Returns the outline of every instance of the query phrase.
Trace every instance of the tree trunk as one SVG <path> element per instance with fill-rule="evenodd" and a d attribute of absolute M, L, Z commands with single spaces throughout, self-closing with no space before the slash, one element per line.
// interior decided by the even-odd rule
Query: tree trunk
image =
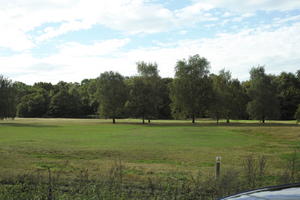
<path fill-rule="evenodd" d="M 215 119 L 217 120 L 217 124 L 219 124 L 219 118 Z"/>
<path fill-rule="evenodd" d="M 265 121 L 265 117 L 262 118 L 262 122 L 264 125 Z"/>
<path fill-rule="evenodd" d="M 115 124 L 115 118 L 113 118 L 113 124 Z"/>
<path fill-rule="evenodd" d="M 226 123 L 230 123 L 230 119 L 228 118 L 227 117 Z"/>
<path fill-rule="evenodd" d="M 142 119 L 142 123 L 145 124 L 145 117 L 143 115 Z"/>
<path fill-rule="evenodd" d="M 192 118 L 192 122 L 194 125 L 195 121 L 195 115 L 193 113 Z"/>
<path fill-rule="evenodd" d="M 148 119 L 148 123 L 151 123 L 151 121 L 152 120 Z"/>

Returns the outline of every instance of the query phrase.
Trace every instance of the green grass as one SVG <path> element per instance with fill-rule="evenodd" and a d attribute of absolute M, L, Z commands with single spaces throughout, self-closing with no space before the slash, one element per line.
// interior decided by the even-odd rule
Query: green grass
<path fill-rule="evenodd" d="M 222 163 L 225 168 L 239 167 L 244 157 L 250 154 L 267 155 L 273 169 L 280 168 L 282 159 L 293 151 L 293 148 L 300 144 L 300 126 L 296 125 L 295 121 L 270 121 L 264 126 L 255 121 L 234 121 L 230 124 L 223 123 L 216 125 L 215 121 L 207 120 L 201 120 L 193 126 L 190 121 L 180 120 L 155 120 L 150 124 L 141 125 L 139 120 L 129 119 L 117 120 L 117 124 L 111 124 L 111 120 L 83 119 L 16 119 L 0 121 L 0 174 L 15 173 L 22 173 L 31 170 L 50 167 L 56 169 L 65 167 L 66 172 L 78 169 L 88 169 L 92 172 L 101 169 L 106 170 L 117 160 L 121 160 L 125 165 L 129 174 L 138 175 L 145 175 L 150 174 L 163 175 L 175 171 L 195 172 L 199 170 L 209 171 L 213 169 L 215 156 L 222 156 Z"/>

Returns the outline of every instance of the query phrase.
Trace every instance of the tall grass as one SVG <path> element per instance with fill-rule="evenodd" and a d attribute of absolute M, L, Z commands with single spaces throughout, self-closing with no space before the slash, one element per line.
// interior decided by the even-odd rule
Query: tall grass
<path fill-rule="evenodd" d="M 178 199 L 176 200 L 185 199 L 215 199 L 243 191 L 270 185 L 289 183 L 295 182 L 300 180 L 300 176 L 299 172 L 300 162 L 298 155 L 296 151 L 283 162 L 283 167 L 280 171 L 274 172 L 269 170 L 269 165 L 267 157 L 250 155 L 243 159 L 243 167 L 239 169 L 222 169 L 220 177 L 216 178 L 213 174 L 203 174 L 200 172 L 196 175 L 187 175 L 179 177 L 173 176 L 163 177 L 149 177 L 138 181 L 134 181 L 127 177 L 125 172 L 126 166 L 120 161 L 116 162 L 106 174 L 100 174 L 96 177 L 91 177 L 87 168 L 76 172 L 75 176 L 69 177 L 65 176 L 62 170 L 55 171 L 50 168 L 44 169 L 13 177 L 0 178 L 0 200 L 7 200 L 78 200 L 82 199 L 101 200 L 107 199 L 111 200 L 128 199 Z"/>

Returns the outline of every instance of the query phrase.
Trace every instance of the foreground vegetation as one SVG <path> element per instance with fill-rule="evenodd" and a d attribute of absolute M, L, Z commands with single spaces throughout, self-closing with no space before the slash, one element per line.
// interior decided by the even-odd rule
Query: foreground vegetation
<path fill-rule="evenodd" d="M 114 125 L 107 120 L 87 119 L 17 119 L 0 121 L 0 158 L 1 199 L 49 199 L 49 186 L 53 187 L 50 193 L 60 199 L 78 199 L 86 197 L 90 199 L 121 199 L 136 198 L 163 199 L 167 196 L 171 199 L 193 199 L 194 195 L 203 196 L 204 199 L 214 198 L 250 188 L 297 181 L 297 172 L 299 168 L 298 157 L 295 153 L 300 142 L 299 136 L 300 128 L 295 121 L 268 121 L 265 125 L 252 121 L 234 121 L 230 124 L 221 121 L 218 126 L 215 121 L 207 120 L 201 120 L 193 125 L 184 120 L 173 121 L 169 120 L 154 121 L 150 124 L 142 125 L 136 120 L 126 119 L 120 120 Z M 221 178 L 216 180 L 214 174 L 215 156 L 222 156 Z M 12 194 L 21 195 L 47 195 L 34 198 L 30 197 L 26 198 L 7 196 Z M 222 186 L 228 185 L 227 189 Z M 51 177 L 49 183 L 49 172 Z"/>
<path fill-rule="evenodd" d="M 112 166 L 109 172 L 105 174 L 100 174 L 96 177 L 89 177 L 89 170 L 82 170 L 77 172 L 72 178 L 64 176 L 61 172 L 52 172 L 50 168 L 46 170 L 11 178 L 1 179 L 0 192 L 0 198 L 4 200 L 7 199 L 43 199 L 47 200 L 60 199 L 117 199 L 191 199 L 214 199 L 226 196 L 243 191 L 272 184 L 292 183 L 299 180 L 299 173 L 290 167 L 285 168 L 283 173 L 281 174 L 268 171 L 267 166 L 267 159 L 264 157 L 256 158 L 248 155 L 244 161 L 242 170 L 231 169 L 223 172 L 220 177 L 202 175 L 200 172 L 196 175 L 191 175 L 187 174 L 179 176 L 174 172 L 167 177 L 150 177 L 145 180 L 135 181 L 129 180 L 126 171 L 126 167 L 119 162 Z M 286 164 L 299 164 L 299 162 L 292 158 Z"/>

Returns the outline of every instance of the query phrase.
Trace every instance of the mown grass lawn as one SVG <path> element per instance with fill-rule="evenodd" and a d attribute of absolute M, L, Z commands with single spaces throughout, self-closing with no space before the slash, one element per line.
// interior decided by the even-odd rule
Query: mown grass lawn
<path fill-rule="evenodd" d="M 155 120 L 150 124 L 140 124 L 140 120 L 117 120 L 117 124 L 111 124 L 111 120 L 85 119 L 17 119 L 0 121 L 0 174 L 23 173 L 27 171 L 50 167 L 54 169 L 64 168 L 66 172 L 83 169 L 89 169 L 91 173 L 107 169 L 115 162 L 121 160 L 126 167 L 129 174 L 142 176 L 147 174 L 164 175 L 174 171 L 195 172 L 199 170 L 208 171 L 213 171 L 215 156 L 222 156 L 222 168 L 239 168 L 246 156 L 253 154 L 258 156 L 263 155 L 267 156 L 271 167 L 275 170 L 281 166 L 286 156 L 292 152 L 300 143 L 300 126 L 296 125 L 294 121 L 273 121 L 263 125 L 255 121 L 234 121 L 230 124 L 222 123 L 218 125 L 213 121 L 207 120 L 200 120 L 195 126 L 188 121 Z"/>

